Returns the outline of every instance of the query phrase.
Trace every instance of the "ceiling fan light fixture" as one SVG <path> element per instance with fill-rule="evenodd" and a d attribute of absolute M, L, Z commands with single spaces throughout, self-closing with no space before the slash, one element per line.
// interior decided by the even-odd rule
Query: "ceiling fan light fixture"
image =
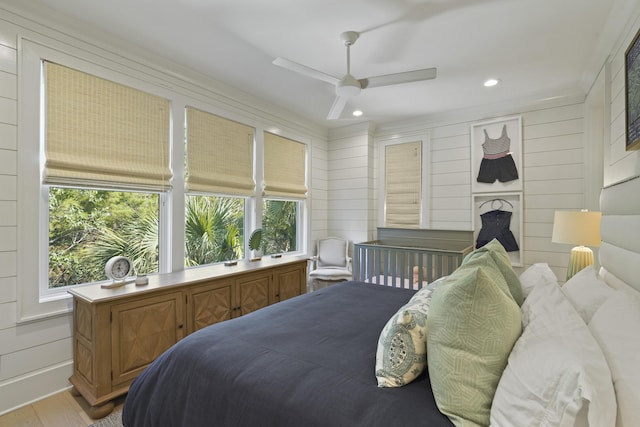
<path fill-rule="evenodd" d="M 346 75 L 341 81 L 337 83 L 336 88 L 336 92 L 337 96 L 349 98 L 358 95 L 361 91 L 361 85 L 359 81 L 350 75 Z"/>

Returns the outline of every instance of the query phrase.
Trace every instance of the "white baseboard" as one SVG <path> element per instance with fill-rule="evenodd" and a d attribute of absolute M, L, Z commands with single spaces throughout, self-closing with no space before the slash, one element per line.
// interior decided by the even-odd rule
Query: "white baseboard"
<path fill-rule="evenodd" d="M 5 381 L 0 383 L 0 415 L 4 414 L 42 399 L 71 387 L 68 378 L 73 374 L 73 361 L 69 360 L 28 374 Z"/>

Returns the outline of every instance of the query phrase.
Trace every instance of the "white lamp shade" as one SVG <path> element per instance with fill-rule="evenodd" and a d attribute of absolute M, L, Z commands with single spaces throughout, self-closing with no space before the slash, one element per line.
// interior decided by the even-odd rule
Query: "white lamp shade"
<path fill-rule="evenodd" d="M 599 247 L 601 242 L 600 230 L 601 212 L 589 211 L 555 211 L 552 238 L 552 242 L 588 246 Z"/>

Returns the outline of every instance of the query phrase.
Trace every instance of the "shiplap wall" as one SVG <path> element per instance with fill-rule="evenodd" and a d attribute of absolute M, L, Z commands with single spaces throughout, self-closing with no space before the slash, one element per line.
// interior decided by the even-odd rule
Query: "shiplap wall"
<path fill-rule="evenodd" d="M 67 378 L 72 372 L 71 315 L 65 315 L 48 320 L 16 325 L 17 273 L 17 152 L 18 148 L 17 135 L 17 40 L 18 28 L 0 21 L 0 411 L 23 404 L 27 401 L 58 391 L 67 384 Z"/>
<path fill-rule="evenodd" d="M 523 126 L 523 173 L 524 193 L 523 268 L 537 262 L 547 262 L 560 279 L 565 276 L 569 258 L 570 246 L 551 243 L 551 236 L 554 211 L 562 209 L 573 210 L 585 208 L 585 192 L 599 192 L 600 187 L 587 189 L 584 181 L 585 167 L 584 103 L 573 100 L 565 105 L 554 103 L 509 112 L 495 118 L 521 114 Z M 377 193 L 377 143 L 390 137 L 382 130 L 374 140 L 372 148 L 369 136 L 364 135 L 342 138 L 330 135 L 329 150 L 329 232 L 358 241 L 368 240 L 375 236 L 377 224 L 374 207 L 369 208 Z M 407 134 L 429 134 L 431 155 L 430 172 L 430 223 L 427 228 L 438 229 L 471 230 L 473 223 L 471 205 L 471 153 L 470 128 L 473 123 L 491 118 L 484 116 L 471 120 L 467 117 L 463 120 L 450 119 L 446 122 L 430 125 L 413 123 L 408 127 Z M 402 137 L 402 129 L 393 128 L 393 135 Z M 365 198 L 368 193 L 374 195 L 369 201 Z"/>
<path fill-rule="evenodd" d="M 310 206 L 311 210 L 310 229 L 310 236 L 307 253 L 314 253 L 315 242 L 319 239 L 328 235 L 328 192 L 329 188 L 327 167 L 328 161 L 328 150 L 326 141 L 314 141 L 311 148 L 310 163 L 310 192 L 313 196 Z"/>
<path fill-rule="evenodd" d="M 439 229 L 468 230 L 472 229 L 471 204 L 471 173 L 470 122 L 462 122 L 431 127 L 426 131 L 430 134 L 431 157 L 431 171 L 430 169 L 432 187 L 429 192 L 429 204 L 431 212 L 429 228 Z"/>
<path fill-rule="evenodd" d="M 524 259 L 526 265 L 541 262 L 548 262 L 561 282 L 565 278 L 571 246 L 552 243 L 551 238 L 555 210 L 577 210 L 585 208 L 585 192 L 599 193 L 600 185 L 594 188 L 586 188 L 585 179 L 586 137 L 584 133 L 584 103 L 561 107 L 525 112 L 523 116 L 524 212 Z"/>
<path fill-rule="evenodd" d="M 371 231 L 375 229 L 376 213 L 376 198 L 375 187 L 377 158 L 372 131 L 368 126 L 364 128 L 357 127 L 346 133 L 339 132 L 331 134 L 328 146 L 328 218 L 328 234 L 338 236 L 349 240 L 351 244 L 368 240 L 374 237 Z"/>

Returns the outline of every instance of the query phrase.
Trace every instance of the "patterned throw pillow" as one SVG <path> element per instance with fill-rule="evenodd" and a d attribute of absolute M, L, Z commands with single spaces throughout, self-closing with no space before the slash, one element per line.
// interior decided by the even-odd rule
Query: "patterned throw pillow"
<path fill-rule="evenodd" d="M 431 300 L 431 290 L 423 288 L 414 295 L 409 302 L 399 309 L 389 320 L 381 332 L 377 347 L 375 373 L 379 387 L 401 387 L 411 382 L 423 372 L 426 366 L 426 347 L 427 317 Z"/>

